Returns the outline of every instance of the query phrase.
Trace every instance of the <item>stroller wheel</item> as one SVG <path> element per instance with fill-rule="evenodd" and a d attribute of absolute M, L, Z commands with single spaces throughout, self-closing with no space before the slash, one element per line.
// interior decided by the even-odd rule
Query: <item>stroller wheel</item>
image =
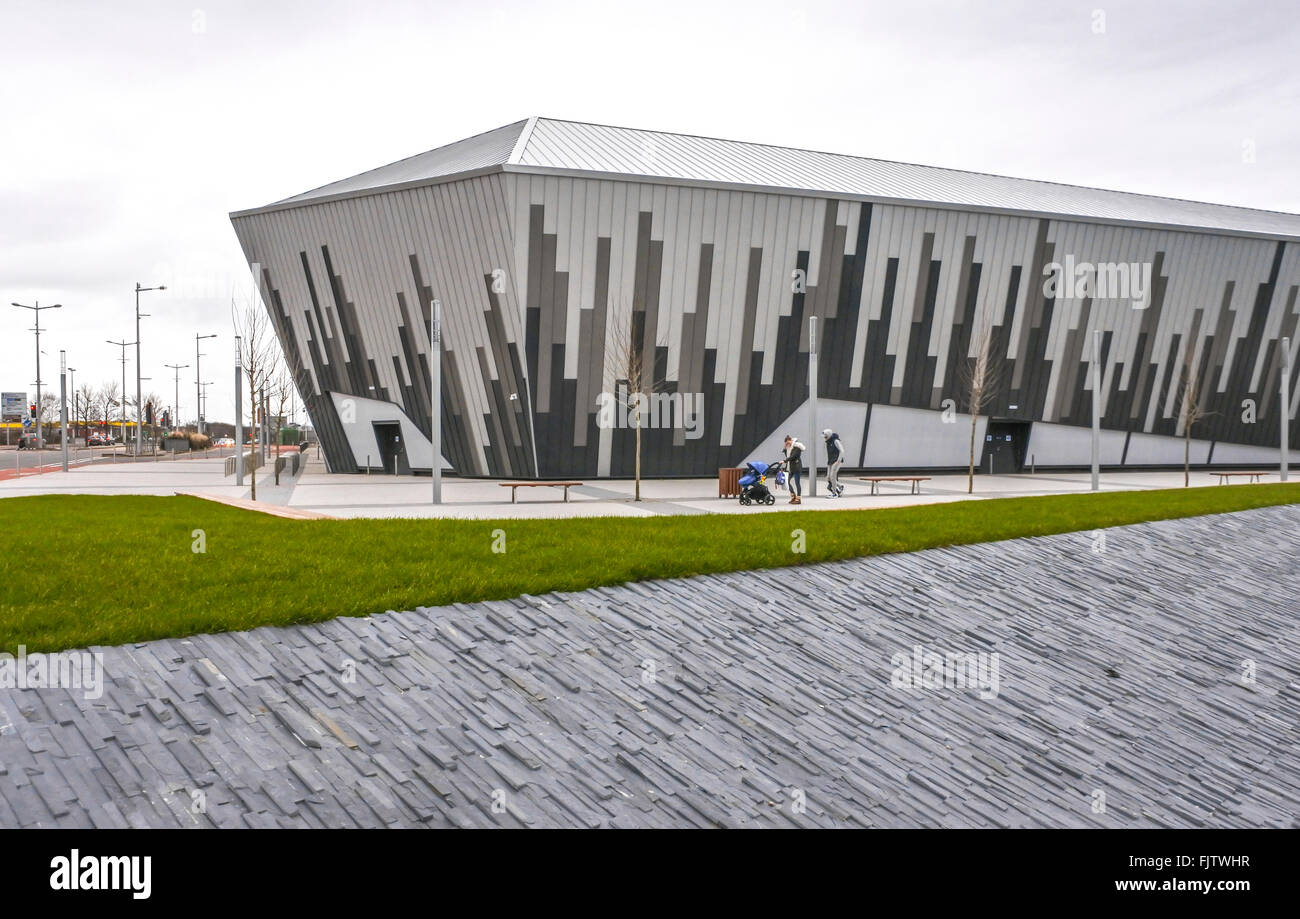
<path fill-rule="evenodd" d="M 765 503 L 770 506 L 775 504 L 775 497 L 770 494 L 767 498 Z"/>
<path fill-rule="evenodd" d="M 746 496 L 742 495 L 739 500 L 741 505 L 748 505 L 751 503 L 750 499 Z"/>

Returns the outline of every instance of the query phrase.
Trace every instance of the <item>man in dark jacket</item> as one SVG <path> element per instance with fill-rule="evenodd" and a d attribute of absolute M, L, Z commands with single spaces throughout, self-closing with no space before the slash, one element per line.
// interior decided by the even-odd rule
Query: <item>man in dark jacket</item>
<path fill-rule="evenodd" d="M 843 446 L 838 434 L 829 429 L 825 429 L 822 433 L 826 444 L 827 454 L 827 479 L 829 492 L 831 497 L 840 497 L 843 493 L 843 487 L 839 482 L 838 477 L 844 454 Z"/>

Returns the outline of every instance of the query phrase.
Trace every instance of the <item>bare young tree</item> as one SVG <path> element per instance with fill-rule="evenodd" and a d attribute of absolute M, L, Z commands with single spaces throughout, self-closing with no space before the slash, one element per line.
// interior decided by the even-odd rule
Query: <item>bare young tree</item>
<path fill-rule="evenodd" d="M 97 416 L 97 402 L 94 387 L 88 384 L 83 384 L 74 392 L 74 417 L 81 428 L 81 436 L 88 436 L 88 430 Z"/>
<path fill-rule="evenodd" d="M 78 420 L 82 430 L 82 436 L 88 437 L 90 428 L 95 425 L 99 418 L 99 405 L 97 393 L 94 387 L 88 384 L 82 384 L 75 393 L 76 411 L 79 416 Z"/>
<path fill-rule="evenodd" d="M 989 316 L 974 334 L 975 356 L 967 358 L 960 370 L 960 382 L 966 399 L 971 420 L 968 475 L 968 494 L 973 493 L 973 474 L 976 461 L 976 436 L 978 419 L 986 406 L 991 402 L 1001 383 L 1004 366 L 1002 361 L 993 354 L 993 322 Z"/>
<path fill-rule="evenodd" d="M 638 327 L 633 311 L 629 310 L 609 326 L 607 341 L 607 364 L 614 372 L 614 403 L 619 402 L 617 394 L 620 382 L 626 385 L 624 405 L 635 433 L 634 464 L 634 501 L 641 501 L 642 441 L 643 420 L 648 413 L 650 401 L 657 386 L 653 378 L 654 343 L 645 343 L 643 327 Z"/>
<path fill-rule="evenodd" d="M 106 428 L 115 415 L 120 416 L 121 412 L 115 411 L 121 408 L 121 395 L 119 383 L 115 380 L 110 380 L 99 387 L 97 394 L 97 400 L 101 409 Z"/>
<path fill-rule="evenodd" d="M 38 410 L 38 432 L 43 443 L 49 436 L 49 429 L 52 423 L 56 427 L 60 416 L 59 411 L 59 397 L 46 390 L 42 394 Z"/>
<path fill-rule="evenodd" d="M 276 456 L 275 469 L 275 484 L 280 485 L 280 471 L 278 441 L 279 426 L 277 421 L 285 417 L 285 411 L 293 392 L 293 383 L 292 378 L 281 352 L 277 350 L 271 376 L 268 382 L 268 408 L 273 409 L 272 418 L 277 420 Z"/>
<path fill-rule="evenodd" d="M 1211 414 L 1205 408 L 1205 396 L 1199 363 L 1196 359 L 1197 349 L 1195 339 L 1190 337 L 1184 349 L 1185 353 L 1178 386 L 1178 396 L 1180 403 L 1179 421 L 1183 430 L 1184 444 L 1184 488 L 1190 485 L 1190 446 L 1193 428 L 1198 421 Z"/>
<path fill-rule="evenodd" d="M 255 291 L 246 301 L 240 303 L 232 296 L 231 309 L 235 335 L 239 337 L 239 356 L 248 392 L 252 423 L 250 430 L 257 431 L 258 407 L 274 371 L 278 347 L 268 314 Z M 255 466 L 251 471 L 251 500 L 256 500 L 257 475 Z M 238 444 L 238 455 L 242 455 L 244 444 Z"/>

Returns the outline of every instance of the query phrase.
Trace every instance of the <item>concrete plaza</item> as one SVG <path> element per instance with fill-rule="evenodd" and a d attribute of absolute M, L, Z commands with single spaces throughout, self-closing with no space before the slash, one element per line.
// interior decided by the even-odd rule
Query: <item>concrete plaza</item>
<path fill-rule="evenodd" d="M 444 479 L 442 505 L 433 506 L 429 477 L 329 474 L 312 451 L 298 477 L 282 475 L 279 487 L 269 466 L 258 471 L 258 503 L 284 509 L 296 515 L 347 518 L 438 517 L 482 519 L 599 516 L 646 516 L 715 513 L 762 514 L 793 510 L 870 509 L 1007 497 L 1086 493 L 1091 489 L 1088 472 L 1047 472 L 1012 475 L 976 474 L 974 495 L 968 495 L 966 475 L 935 475 L 915 496 L 906 482 L 880 484 L 880 494 L 870 495 L 870 485 L 849 474 L 841 477 L 846 489 L 844 498 L 827 498 L 824 477 L 817 497 L 806 496 L 796 509 L 782 492 L 773 507 L 743 507 L 734 499 L 719 499 L 715 479 L 643 480 L 641 502 L 634 501 L 634 483 L 629 480 L 594 480 L 570 489 L 570 500 L 564 503 L 562 488 L 520 488 L 517 503 L 511 503 L 511 491 L 496 480 Z M 225 475 L 221 457 L 202 457 L 126 462 L 103 458 L 76 466 L 67 473 L 59 472 L 58 453 L 51 453 L 38 475 L 29 459 L 21 475 L 0 479 L 0 497 L 46 494 L 132 494 L 155 495 L 191 494 L 232 502 L 246 502 L 252 494 L 247 480 L 242 488 Z M 1136 472 L 1103 472 L 1101 491 L 1131 491 L 1183 487 L 1182 471 Z M 1194 469 L 1191 475 L 1192 486 L 1215 485 L 1218 474 Z M 1279 481 L 1277 470 L 1261 475 L 1264 482 Z"/>

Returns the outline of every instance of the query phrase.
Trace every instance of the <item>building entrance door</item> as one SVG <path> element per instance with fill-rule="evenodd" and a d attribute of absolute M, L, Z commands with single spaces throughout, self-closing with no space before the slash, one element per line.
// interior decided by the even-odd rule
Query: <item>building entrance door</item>
<path fill-rule="evenodd" d="M 981 459 L 980 471 L 993 474 L 1015 474 L 1022 471 L 1030 426 L 1028 422 L 990 420 L 987 425 L 983 455 Z"/>
<path fill-rule="evenodd" d="M 401 425 L 396 422 L 374 422 L 373 426 L 378 447 L 383 470 L 387 474 L 410 474 L 410 468 L 405 453 L 401 435 Z"/>

